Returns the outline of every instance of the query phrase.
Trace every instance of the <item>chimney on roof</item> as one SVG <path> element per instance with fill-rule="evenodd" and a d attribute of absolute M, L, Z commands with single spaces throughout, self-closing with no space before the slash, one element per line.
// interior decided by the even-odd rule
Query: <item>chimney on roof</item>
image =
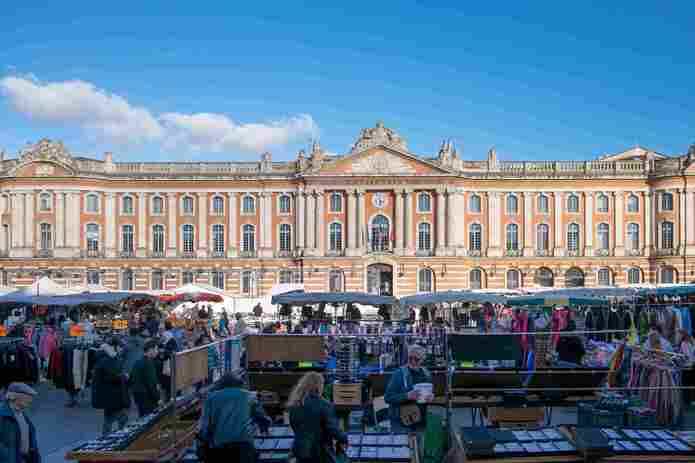
<path fill-rule="evenodd" d="M 115 168 L 113 161 L 113 156 L 112 152 L 105 152 L 104 155 L 105 172 L 112 172 L 116 169 Z"/>
<path fill-rule="evenodd" d="M 498 164 L 496 150 L 494 146 L 489 150 L 488 155 L 488 169 L 491 170 L 497 170 Z"/>

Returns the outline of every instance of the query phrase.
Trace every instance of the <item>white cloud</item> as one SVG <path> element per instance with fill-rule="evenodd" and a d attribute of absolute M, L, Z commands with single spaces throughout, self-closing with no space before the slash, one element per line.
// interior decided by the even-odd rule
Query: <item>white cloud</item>
<path fill-rule="evenodd" d="M 87 82 L 77 80 L 64 82 L 42 83 L 34 78 L 11 76 L 0 79 L 0 90 L 6 95 L 14 109 L 32 119 L 48 122 L 77 125 L 88 134 L 121 144 L 129 144 L 145 142 L 158 142 L 165 148 L 198 152 L 218 152 L 239 150 L 257 152 L 273 146 L 283 145 L 297 139 L 316 136 L 318 127 L 310 115 L 302 114 L 271 122 L 239 124 L 225 114 L 205 113 L 185 114 L 173 112 L 156 115 L 146 108 L 132 105 L 123 97 L 102 90 Z"/>

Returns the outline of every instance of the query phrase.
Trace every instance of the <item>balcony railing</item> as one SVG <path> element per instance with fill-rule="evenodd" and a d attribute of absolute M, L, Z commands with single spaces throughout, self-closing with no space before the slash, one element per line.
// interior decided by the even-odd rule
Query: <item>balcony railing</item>
<path fill-rule="evenodd" d="M 53 250 L 51 249 L 41 249 L 36 251 L 35 256 L 35 257 L 40 258 L 49 258 L 53 257 Z"/>
<path fill-rule="evenodd" d="M 224 251 L 212 251 L 211 256 L 211 257 L 216 258 L 222 258 L 226 257 L 226 252 Z"/>
<path fill-rule="evenodd" d="M 482 251 L 478 249 L 476 250 L 472 249 L 468 251 L 468 256 L 473 257 L 481 257 L 482 255 Z"/>
<path fill-rule="evenodd" d="M 429 257 L 434 255 L 434 251 L 431 249 L 420 249 L 416 250 L 416 256 L 421 257 Z"/>
<path fill-rule="evenodd" d="M 594 251 L 594 255 L 598 257 L 606 257 L 610 255 L 610 253 L 609 249 L 597 249 Z"/>
<path fill-rule="evenodd" d="M 675 248 L 660 248 L 656 250 L 657 256 L 673 256 L 677 255 L 677 249 Z"/>
<path fill-rule="evenodd" d="M 343 249 L 338 249 L 336 250 L 328 250 L 326 253 L 327 256 L 332 257 L 340 257 L 345 255 L 345 250 Z"/>
<path fill-rule="evenodd" d="M 627 249 L 626 253 L 627 253 L 628 256 L 641 256 L 643 253 L 641 249 Z"/>
<path fill-rule="evenodd" d="M 550 256 L 550 251 L 547 249 L 536 249 L 535 252 L 535 256 L 538 257 L 546 257 Z"/>
<path fill-rule="evenodd" d="M 196 257 L 196 253 L 193 251 L 184 251 L 182 252 L 181 253 L 181 257 L 184 258 L 191 258 L 191 259 Z"/>
<path fill-rule="evenodd" d="M 505 256 L 510 257 L 518 257 L 521 255 L 521 251 L 518 249 L 506 249 L 505 252 Z"/>
<path fill-rule="evenodd" d="M 575 249 L 576 250 L 569 250 L 567 251 L 567 255 L 570 257 L 577 257 L 581 256 L 581 252 L 580 251 Z"/>
<path fill-rule="evenodd" d="M 293 253 L 291 250 L 281 250 L 276 252 L 276 256 L 279 258 L 288 258 L 292 257 Z"/>
<path fill-rule="evenodd" d="M 86 250 L 82 250 L 79 255 L 83 258 L 98 258 L 103 257 L 103 253 L 98 249 L 88 249 Z"/>
<path fill-rule="evenodd" d="M 153 258 L 163 258 L 165 257 L 165 253 L 166 252 L 157 250 L 158 251 L 152 251 L 149 255 Z"/>
<path fill-rule="evenodd" d="M 133 250 L 122 250 L 120 253 L 120 257 L 123 258 L 134 258 L 135 256 L 135 254 Z"/>
<path fill-rule="evenodd" d="M 239 254 L 239 257 L 244 258 L 256 258 L 258 254 L 256 250 L 245 250 L 247 251 L 242 250 Z"/>

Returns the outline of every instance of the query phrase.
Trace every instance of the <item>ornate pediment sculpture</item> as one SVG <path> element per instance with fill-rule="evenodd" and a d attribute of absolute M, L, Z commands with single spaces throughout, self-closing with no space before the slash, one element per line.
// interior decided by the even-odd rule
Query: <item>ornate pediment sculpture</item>
<path fill-rule="evenodd" d="M 394 148 L 403 151 L 407 151 L 405 140 L 404 140 L 391 129 L 384 127 L 384 123 L 378 120 L 376 127 L 363 129 L 362 130 L 359 138 L 352 147 L 351 153 L 355 153 L 363 151 L 372 147 L 380 145 Z"/>
<path fill-rule="evenodd" d="M 21 164 L 40 161 L 55 162 L 66 166 L 75 169 L 75 164 L 73 159 L 65 147 L 61 142 L 53 142 L 47 139 L 42 139 L 37 143 L 26 147 L 20 151 L 19 160 Z"/>

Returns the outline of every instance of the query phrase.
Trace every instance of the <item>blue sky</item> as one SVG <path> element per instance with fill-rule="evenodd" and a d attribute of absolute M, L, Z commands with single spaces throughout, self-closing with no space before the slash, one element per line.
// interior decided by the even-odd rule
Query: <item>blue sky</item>
<path fill-rule="evenodd" d="M 410 150 L 421 155 L 434 155 L 443 138 L 452 138 L 467 159 L 482 159 L 493 144 L 501 159 L 585 159 L 622 150 L 638 144 L 669 154 L 683 153 L 695 139 L 695 27 L 693 2 L 579 2 L 496 2 L 489 6 L 464 2 L 197 2 L 30 2 L 4 0 L 0 42 L 0 145 L 12 157 L 23 144 L 44 137 L 63 140 L 74 153 L 100 156 L 105 151 L 113 151 L 117 161 L 160 160 L 254 160 L 266 149 L 277 159 L 291 159 L 316 136 L 326 150 L 344 154 L 362 129 L 380 119 L 406 139 Z"/>

